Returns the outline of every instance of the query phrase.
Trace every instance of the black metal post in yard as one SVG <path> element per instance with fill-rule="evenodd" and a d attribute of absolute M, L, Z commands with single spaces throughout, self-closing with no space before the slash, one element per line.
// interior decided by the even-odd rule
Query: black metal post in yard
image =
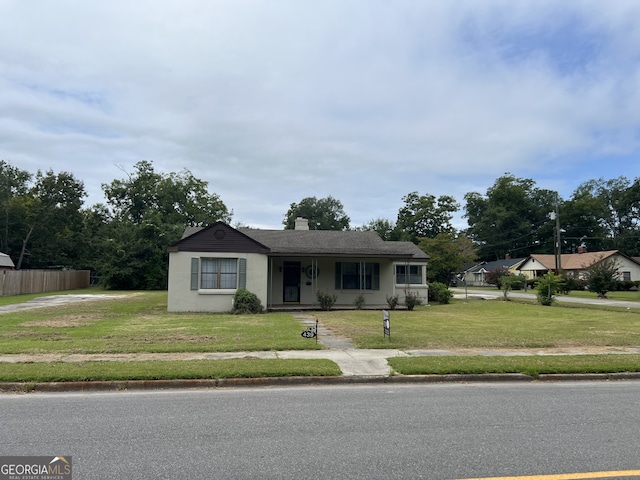
<path fill-rule="evenodd" d="M 315 326 L 315 330 L 316 336 L 315 334 L 316 345 L 318 342 L 318 319 L 316 319 Z"/>
<path fill-rule="evenodd" d="M 385 337 L 384 336 L 388 336 L 390 342 L 390 318 L 389 313 L 387 310 L 383 310 L 383 339 Z"/>

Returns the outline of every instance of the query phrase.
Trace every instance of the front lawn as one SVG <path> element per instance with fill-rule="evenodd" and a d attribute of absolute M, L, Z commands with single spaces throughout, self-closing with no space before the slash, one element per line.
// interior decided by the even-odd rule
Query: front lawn
<path fill-rule="evenodd" d="M 337 334 L 351 338 L 357 348 L 449 349 L 462 348 L 503 348 L 507 349 L 532 348 L 622 346 L 640 346 L 640 310 L 624 310 L 616 311 L 578 306 L 544 306 L 513 301 L 488 300 L 453 301 L 448 305 L 418 306 L 414 311 L 398 310 L 390 311 L 391 339 L 383 337 L 382 312 L 364 310 L 317 312 L 320 322 Z"/>
<path fill-rule="evenodd" d="M 290 313 L 275 313 L 256 315 L 209 314 L 199 313 L 167 313 L 167 292 L 138 292 L 116 299 L 90 301 L 0 314 L 0 354 L 41 353 L 205 352 L 318 349 L 322 347 L 300 335 L 304 328 Z"/>

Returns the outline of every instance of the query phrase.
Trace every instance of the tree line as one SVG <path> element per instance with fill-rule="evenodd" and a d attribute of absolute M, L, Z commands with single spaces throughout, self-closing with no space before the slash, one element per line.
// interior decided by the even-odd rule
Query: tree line
<path fill-rule="evenodd" d="M 140 161 L 121 178 L 101 185 L 106 201 L 86 208 L 83 203 L 87 195 L 82 181 L 69 172 L 27 172 L 4 161 L 0 161 L 0 251 L 11 256 L 18 268 L 57 268 L 88 269 L 97 273 L 103 286 L 114 289 L 164 289 L 167 283 L 167 247 L 180 238 L 186 226 L 207 225 L 219 220 L 230 223 L 233 215 L 218 195 L 209 191 L 207 182 L 197 179 L 188 171 L 158 173 L 150 161 Z M 456 198 L 411 192 L 402 198 L 402 205 L 395 219 L 376 218 L 361 226 L 352 226 L 341 202 L 333 197 L 322 198 L 308 197 L 292 204 L 284 215 L 283 228 L 292 229 L 298 216 L 307 218 L 311 229 L 353 230 L 375 230 L 383 239 L 413 241 L 431 256 L 430 281 L 446 281 L 450 273 L 475 260 L 495 260 L 509 254 L 515 257 L 554 252 L 555 224 L 548 214 L 559 211 L 563 254 L 575 251 L 580 244 L 587 244 L 590 250 L 618 249 L 629 255 L 640 255 L 640 230 L 638 210 L 640 206 L 640 182 L 621 177 L 610 180 L 591 180 L 580 185 L 569 199 L 563 201 L 556 192 L 538 188 L 533 180 L 504 174 L 485 193 L 471 192 L 464 196 L 463 214 L 469 228 L 456 230 L 451 223 L 462 207 Z"/>

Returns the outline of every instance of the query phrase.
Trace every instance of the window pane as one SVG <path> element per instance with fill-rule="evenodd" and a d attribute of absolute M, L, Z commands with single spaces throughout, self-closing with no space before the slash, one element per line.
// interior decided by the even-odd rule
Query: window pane
<path fill-rule="evenodd" d="M 410 269 L 410 276 L 409 283 L 412 284 L 422 284 L 422 266 L 411 266 Z"/>
<path fill-rule="evenodd" d="M 237 259 L 220 259 L 220 288 L 225 289 L 235 289 L 237 284 Z"/>
<path fill-rule="evenodd" d="M 360 287 L 359 264 L 354 262 L 342 262 L 342 283 L 343 281 L 342 289 L 359 289 Z"/>
<path fill-rule="evenodd" d="M 201 265 L 200 288 L 205 289 L 233 289 L 237 288 L 237 258 L 201 258 Z"/>
<path fill-rule="evenodd" d="M 217 260 L 212 258 L 203 258 L 201 262 L 201 283 L 200 288 L 207 289 L 217 288 Z"/>

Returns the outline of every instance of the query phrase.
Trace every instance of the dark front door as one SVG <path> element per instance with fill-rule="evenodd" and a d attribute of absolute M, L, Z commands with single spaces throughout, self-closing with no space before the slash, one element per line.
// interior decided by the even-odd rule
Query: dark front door
<path fill-rule="evenodd" d="M 284 303 L 300 303 L 300 288 L 301 266 L 300 262 L 284 262 L 283 267 L 283 299 Z"/>

